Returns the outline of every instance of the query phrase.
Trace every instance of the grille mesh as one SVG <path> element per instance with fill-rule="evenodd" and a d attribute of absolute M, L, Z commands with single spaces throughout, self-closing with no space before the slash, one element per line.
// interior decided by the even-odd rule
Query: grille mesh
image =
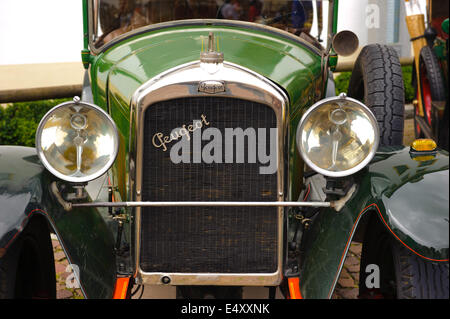
<path fill-rule="evenodd" d="M 158 131 L 168 136 L 174 128 L 190 124 L 204 114 L 211 127 L 218 128 L 225 137 L 225 128 L 267 128 L 266 142 L 270 140 L 268 128 L 276 128 L 276 118 L 272 109 L 264 105 L 244 100 L 219 97 L 198 97 L 177 99 L 158 103 L 147 108 L 145 115 L 142 197 L 144 201 L 277 201 L 277 174 L 264 175 L 259 173 L 260 163 L 248 163 L 245 153 L 245 163 L 211 163 L 191 163 L 184 163 L 174 164 L 170 159 L 170 149 L 176 142 L 169 143 L 167 152 L 153 146 L 152 139 Z M 142 209 L 141 230 L 140 266 L 144 272 L 225 273 L 271 273 L 277 270 L 277 208 L 271 207 L 200 207 L 147 207 Z M 202 148 L 206 144 L 210 141 L 202 141 Z"/>

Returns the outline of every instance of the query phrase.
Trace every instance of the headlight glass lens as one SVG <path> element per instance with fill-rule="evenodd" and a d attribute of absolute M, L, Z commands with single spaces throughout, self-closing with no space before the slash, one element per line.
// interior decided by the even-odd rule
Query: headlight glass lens
<path fill-rule="evenodd" d="M 352 174 L 366 166 L 373 157 L 378 147 L 379 133 L 376 119 L 371 111 L 363 104 L 342 94 L 341 96 L 320 101 L 311 107 L 302 118 L 297 131 L 297 145 L 300 153 L 307 164 L 313 169 L 327 176 L 338 177 Z"/>
<path fill-rule="evenodd" d="M 36 136 L 36 145 L 39 156 L 45 167 L 56 176 L 64 180 L 72 182 L 86 182 L 94 179 L 102 175 L 110 168 L 114 161 L 118 150 L 118 138 L 116 126 L 108 114 L 94 105 L 82 102 L 69 102 L 58 105 L 47 113 L 39 124 Z"/>

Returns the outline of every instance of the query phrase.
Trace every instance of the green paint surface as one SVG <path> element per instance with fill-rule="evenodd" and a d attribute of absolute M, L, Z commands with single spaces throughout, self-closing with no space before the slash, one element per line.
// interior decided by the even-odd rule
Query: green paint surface
<path fill-rule="evenodd" d="M 449 184 L 449 160 L 447 152 L 438 152 L 432 160 L 418 161 L 411 158 L 408 147 L 401 147 L 395 150 L 381 149 L 369 166 L 356 175 L 358 190 L 339 213 L 331 209 L 323 209 L 306 238 L 308 243 L 300 276 L 303 298 L 331 298 L 333 285 L 337 280 L 342 266 L 345 260 L 345 255 L 361 217 L 367 213 L 373 213 L 380 217 L 393 233 L 393 237 L 424 257 L 439 260 L 448 259 L 449 236 L 449 200 L 448 196 Z"/>

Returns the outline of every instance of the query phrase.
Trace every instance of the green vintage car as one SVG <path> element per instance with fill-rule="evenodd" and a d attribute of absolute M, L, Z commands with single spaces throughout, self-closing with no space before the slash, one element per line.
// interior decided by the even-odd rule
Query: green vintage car
<path fill-rule="evenodd" d="M 359 291 L 360 298 L 448 298 L 449 156 L 430 140 L 417 140 L 410 146 L 403 146 L 404 100 L 402 73 L 396 50 L 381 44 L 364 46 L 355 64 L 347 94 L 335 95 L 332 71 L 339 56 L 353 53 L 359 45 L 354 32 L 337 32 L 338 1 L 267 0 L 263 1 L 167 0 L 83 0 L 85 48 L 81 56 L 86 69 L 82 96 L 54 107 L 41 120 L 36 135 L 36 148 L 0 146 L 0 297 L 55 298 L 55 270 L 49 233 L 56 233 L 86 298 L 129 298 L 140 289 L 152 290 L 157 286 L 175 286 L 178 298 L 242 298 L 243 287 L 266 287 L 268 298 L 274 298 L 277 287 L 286 298 L 331 298 L 352 241 L 363 242 Z"/>

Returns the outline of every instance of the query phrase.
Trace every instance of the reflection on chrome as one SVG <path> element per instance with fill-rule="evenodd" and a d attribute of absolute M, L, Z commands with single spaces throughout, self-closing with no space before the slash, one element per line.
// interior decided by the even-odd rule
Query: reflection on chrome
<path fill-rule="evenodd" d="M 366 165 L 372 158 L 378 146 L 378 127 L 375 117 L 369 109 L 358 101 L 345 97 L 340 97 L 323 100 L 317 103 L 303 116 L 297 132 L 297 146 L 306 163 L 315 170 L 327 176 L 345 176 L 354 173 Z"/>
<path fill-rule="evenodd" d="M 117 153 L 118 145 L 117 131 L 114 123 L 104 111 L 93 105 L 82 103 L 76 105 L 70 102 L 61 104 L 49 111 L 39 125 L 36 138 L 36 146 L 41 160 L 48 170 L 59 178 L 73 182 L 85 182 L 96 178 L 103 174 L 112 164 Z"/>

